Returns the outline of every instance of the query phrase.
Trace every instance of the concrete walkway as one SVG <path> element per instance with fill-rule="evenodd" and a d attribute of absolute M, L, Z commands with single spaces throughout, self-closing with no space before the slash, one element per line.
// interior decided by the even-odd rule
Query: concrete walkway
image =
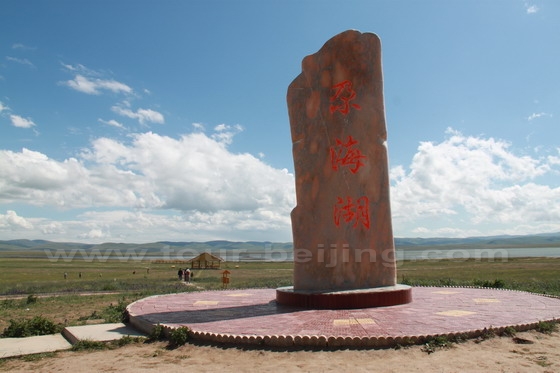
<path fill-rule="evenodd" d="M 119 339 L 125 336 L 138 337 L 145 337 L 146 335 L 122 323 L 112 323 L 110 324 L 103 324 L 67 327 L 63 329 L 62 334 L 29 337 L 25 338 L 0 338 L 0 358 L 3 358 L 33 354 L 52 352 L 71 349 L 72 345 L 81 340 L 85 340 L 105 342 Z"/>

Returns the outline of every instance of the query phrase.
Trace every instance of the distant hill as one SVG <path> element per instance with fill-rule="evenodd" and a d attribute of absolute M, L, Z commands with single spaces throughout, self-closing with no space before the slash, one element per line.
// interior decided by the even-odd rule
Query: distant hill
<path fill-rule="evenodd" d="M 244 242 L 236 242 L 220 240 L 204 242 L 176 242 L 164 241 L 140 244 L 122 243 L 114 243 L 90 244 L 66 242 L 56 242 L 40 240 L 17 239 L 19 240 L 0 240 L 0 253 L 8 251 L 42 251 L 46 249 L 53 250 L 61 249 L 66 250 L 83 250 L 90 251 L 96 249 L 101 251 L 111 249 L 125 251 L 129 249 L 140 250 L 146 250 L 146 253 L 160 253 L 164 250 L 171 249 L 175 252 L 182 250 L 201 252 L 207 251 L 212 252 L 219 250 L 244 250 L 248 252 L 256 252 L 265 250 L 266 248 L 282 250 L 291 250 L 293 246 L 291 242 L 285 243 L 252 241 Z M 507 247 L 511 248 L 518 247 L 560 247 L 560 232 L 556 233 L 512 236 L 505 235 L 499 236 L 459 238 L 394 238 L 397 249 L 424 247 L 471 247 L 475 246 L 496 247 Z"/>
<path fill-rule="evenodd" d="M 513 248 L 516 247 L 551 247 L 560 246 L 560 233 L 554 233 L 530 235 L 507 235 L 479 237 L 457 238 L 395 238 L 395 243 L 396 247 L 420 247 L 443 246 L 482 246 L 505 247 Z"/>

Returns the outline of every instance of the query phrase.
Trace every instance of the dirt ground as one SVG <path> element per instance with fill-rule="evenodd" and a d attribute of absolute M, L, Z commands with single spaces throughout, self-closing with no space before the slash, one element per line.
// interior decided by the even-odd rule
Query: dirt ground
<path fill-rule="evenodd" d="M 153 371 L 228 372 L 433 372 L 560 372 L 560 333 L 545 334 L 530 331 L 522 333 L 517 333 L 516 337 L 534 342 L 530 344 L 518 344 L 510 337 L 496 337 L 481 341 L 468 341 L 428 353 L 425 346 L 415 346 L 399 349 L 373 350 L 301 351 L 278 351 L 195 345 L 189 344 L 176 349 L 167 349 L 167 344 L 163 342 L 148 344 L 133 344 L 112 350 L 78 352 L 66 351 L 32 361 L 23 358 L 0 361 L 0 371 L 19 372 L 131 372 L 135 373 Z"/>

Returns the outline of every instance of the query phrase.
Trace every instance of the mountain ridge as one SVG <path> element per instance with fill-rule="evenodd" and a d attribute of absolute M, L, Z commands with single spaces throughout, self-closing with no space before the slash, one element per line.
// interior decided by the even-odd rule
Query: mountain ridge
<path fill-rule="evenodd" d="M 222 249 L 227 250 L 243 249 L 248 250 L 261 250 L 267 247 L 273 249 L 290 249 L 294 246 L 291 242 L 245 241 L 214 240 L 210 241 L 159 241 L 139 244 L 131 243 L 108 242 L 97 244 L 70 242 L 60 242 L 44 240 L 17 239 L 13 240 L 0 240 L 0 251 L 32 251 L 48 249 L 76 249 L 81 250 L 117 248 L 122 249 L 132 248 L 150 251 L 160 251 L 170 247 L 174 249 L 190 249 L 198 251 Z M 437 247 L 491 246 L 496 247 L 543 247 L 547 246 L 560 247 L 560 232 L 555 233 L 549 233 L 526 235 L 510 235 L 482 236 L 459 238 L 434 237 L 430 238 L 395 238 L 395 248 Z"/>

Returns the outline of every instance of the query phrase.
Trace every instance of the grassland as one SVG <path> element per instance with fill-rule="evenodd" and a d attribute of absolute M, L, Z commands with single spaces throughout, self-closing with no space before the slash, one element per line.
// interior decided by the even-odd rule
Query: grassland
<path fill-rule="evenodd" d="M 231 271 L 229 288 L 273 288 L 292 284 L 293 262 L 234 262 L 224 263 L 221 270 L 195 270 L 193 284 L 187 285 L 177 280 L 177 271 L 181 264 L 169 264 L 131 261 L 127 262 L 114 261 L 98 262 L 75 261 L 69 262 L 32 258 L 2 258 L 0 262 L 0 332 L 7 326 L 10 320 L 42 316 L 62 325 L 78 325 L 86 323 L 90 319 L 103 319 L 107 309 L 118 304 L 128 303 L 150 295 L 168 293 L 217 289 L 222 288 L 221 280 L 223 268 Z M 500 287 L 556 295 L 560 296 L 560 258 L 511 258 L 506 261 L 472 260 L 440 260 L 402 261 L 398 263 L 398 282 L 414 285 L 479 286 Z"/>

